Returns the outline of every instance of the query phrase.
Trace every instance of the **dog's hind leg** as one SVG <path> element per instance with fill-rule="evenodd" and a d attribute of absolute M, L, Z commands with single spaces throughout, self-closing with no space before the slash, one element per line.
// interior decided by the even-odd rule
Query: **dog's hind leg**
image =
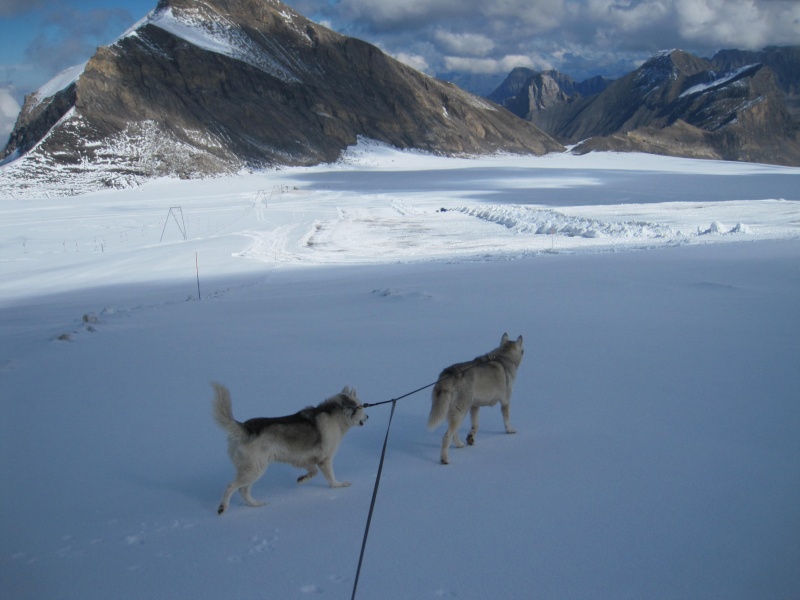
<path fill-rule="evenodd" d="M 252 483 L 247 485 L 239 488 L 240 493 L 248 506 L 255 507 L 260 507 L 265 505 L 265 502 L 255 500 L 251 494 L 251 489 Z"/>
<path fill-rule="evenodd" d="M 475 444 L 475 437 L 477 433 L 479 426 L 479 411 L 480 407 L 477 405 L 473 405 L 470 410 L 471 424 L 471 428 L 470 432 L 467 437 L 467 444 L 471 446 Z"/>
<path fill-rule="evenodd" d="M 463 421 L 464 415 L 456 414 L 458 415 L 450 415 L 448 422 L 448 428 L 443 437 L 442 442 L 440 459 L 442 464 L 449 464 L 449 448 L 451 440 L 457 448 L 463 448 L 464 444 L 461 440 L 458 434 L 458 430 Z"/>
<path fill-rule="evenodd" d="M 232 495 L 238 488 L 235 481 L 229 484 L 226 489 L 224 493 L 220 504 L 217 511 L 219 515 L 223 514 L 227 509 Z"/>
<path fill-rule="evenodd" d="M 252 507 L 257 507 L 265 505 L 265 503 L 257 501 L 252 497 L 250 490 L 251 486 L 263 473 L 267 466 L 262 469 L 241 469 L 237 472 L 237 476 L 227 487 L 225 491 L 221 502 L 218 508 L 218 514 L 220 515 L 227 510 L 231 498 L 234 492 L 238 490 L 247 504 Z"/>

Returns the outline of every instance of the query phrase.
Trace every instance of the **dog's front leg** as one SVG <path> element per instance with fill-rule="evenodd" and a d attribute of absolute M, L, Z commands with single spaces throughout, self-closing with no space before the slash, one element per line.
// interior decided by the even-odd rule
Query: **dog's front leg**
<path fill-rule="evenodd" d="M 516 433 L 516 429 L 510 424 L 510 403 L 511 402 L 507 401 L 501 405 L 501 410 L 504 422 L 505 429 L 508 434 L 512 434 Z"/>
<path fill-rule="evenodd" d="M 318 472 L 316 465 L 312 465 L 308 467 L 308 472 L 302 476 L 297 479 L 297 483 L 304 483 L 314 477 Z"/>
<path fill-rule="evenodd" d="M 333 459 L 329 458 L 320 463 L 319 466 L 323 473 L 330 486 L 334 488 L 347 487 L 351 485 L 351 483 L 346 481 L 344 482 L 340 482 L 336 480 L 333 470 L 332 460 Z"/>
<path fill-rule="evenodd" d="M 267 503 L 255 500 L 252 496 L 250 491 L 252 482 L 245 478 L 237 477 L 234 481 L 229 484 L 224 492 L 223 497 L 217 511 L 220 516 L 228 509 L 231 497 L 237 489 L 240 493 L 248 506 L 255 507 L 263 506 Z"/>

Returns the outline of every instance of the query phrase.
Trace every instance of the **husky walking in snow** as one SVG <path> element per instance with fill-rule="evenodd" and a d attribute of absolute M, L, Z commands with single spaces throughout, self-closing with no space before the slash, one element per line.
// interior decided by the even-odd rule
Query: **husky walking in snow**
<path fill-rule="evenodd" d="M 499 347 L 488 353 L 467 362 L 452 365 L 441 372 L 432 392 L 432 406 L 428 421 L 428 428 L 432 429 L 447 417 L 448 427 L 442 440 L 441 453 L 441 464 L 449 464 L 448 450 L 452 440 L 459 449 L 465 445 L 458 436 L 458 430 L 469 410 L 471 417 L 471 429 L 467 439 L 468 445 L 473 445 L 479 424 L 478 413 L 481 406 L 492 406 L 500 402 L 506 433 L 517 433 L 510 423 L 509 415 L 512 386 L 524 352 L 522 335 L 515 341 L 510 341 L 508 335 L 504 333 Z"/>
<path fill-rule="evenodd" d="M 307 473 L 298 478 L 298 483 L 307 482 L 321 470 L 331 487 L 347 487 L 351 483 L 337 481 L 333 471 L 333 460 L 344 434 L 355 425 L 363 426 L 368 418 L 355 390 L 348 387 L 314 407 L 309 407 L 289 416 L 273 418 L 253 418 L 241 423 L 233 418 L 231 396 L 226 387 L 218 383 L 211 383 L 215 393 L 213 404 L 213 414 L 216 421 L 228 434 L 228 453 L 236 469 L 236 477 L 227 487 L 217 511 L 220 515 L 227 509 L 233 493 L 238 489 L 247 504 L 254 507 L 265 505 L 251 497 L 251 487 L 263 474 L 271 462 L 277 461 L 307 469 Z"/>

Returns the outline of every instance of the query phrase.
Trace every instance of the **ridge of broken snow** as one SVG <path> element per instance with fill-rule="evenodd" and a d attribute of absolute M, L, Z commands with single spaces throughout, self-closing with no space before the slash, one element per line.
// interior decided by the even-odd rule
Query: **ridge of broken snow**
<path fill-rule="evenodd" d="M 572 237 L 597 238 L 605 237 L 614 238 L 664 238 L 682 235 L 668 226 L 656 223 L 631 221 L 623 222 L 613 222 L 568 215 L 554 210 L 520 205 L 492 205 L 490 206 L 467 206 L 453 209 L 470 216 L 505 226 L 516 233 L 553 234 L 566 235 Z"/>

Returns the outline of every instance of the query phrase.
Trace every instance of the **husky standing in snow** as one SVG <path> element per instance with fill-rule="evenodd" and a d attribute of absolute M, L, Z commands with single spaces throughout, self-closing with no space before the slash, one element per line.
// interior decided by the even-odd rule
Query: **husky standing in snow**
<path fill-rule="evenodd" d="M 321 470 L 331 487 L 347 487 L 351 483 L 337 481 L 333 471 L 333 458 L 345 433 L 355 425 L 363 426 L 368 417 L 364 412 L 355 390 L 348 387 L 315 407 L 309 407 L 289 416 L 273 418 L 253 418 L 241 423 L 233 418 L 230 393 L 226 387 L 217 383 L 211 383 L 215 393 L 213 412 L 215 420 L 228 434 L 228 453 L 236 469 L 236 477 L 227 487 L 217 511 L 220 515 L 227 509 L 232 495 L 238 489 L 247 504 L 254 507 L 265 505 L 251 497 L 251 487 L 263 474 L 270 463 L 274 461 L 287 463 L 307 470 L 306 474 L 298 478 L 299 484 L 308 481 Z"/>
<path fill-rule="evenodd" d="M 458 430 L 469 410 L 472 426 L 466 442 L 473 446 L 479 423 L 478 413 L 481 406 L 492 406 L 500 402 L 506 433 L 516 433 L 509 420 L 510 401 L 513 383 L 524 352 L 522 335 L 515 341 L 509 341 L 508 334 L 504 333 L 499 347 L 489 353 L 467 362 L 452 365 L 441 372 L 432 392 L 432 406 L 428 421 L 428 426 L 430 430 L 447 417 L 448 427 L 443 437 L 441 449 L 441 464 L 449 464 L 448 450 L 452 440 L 459 449 L 465 445 L 458 436 Z"/>

